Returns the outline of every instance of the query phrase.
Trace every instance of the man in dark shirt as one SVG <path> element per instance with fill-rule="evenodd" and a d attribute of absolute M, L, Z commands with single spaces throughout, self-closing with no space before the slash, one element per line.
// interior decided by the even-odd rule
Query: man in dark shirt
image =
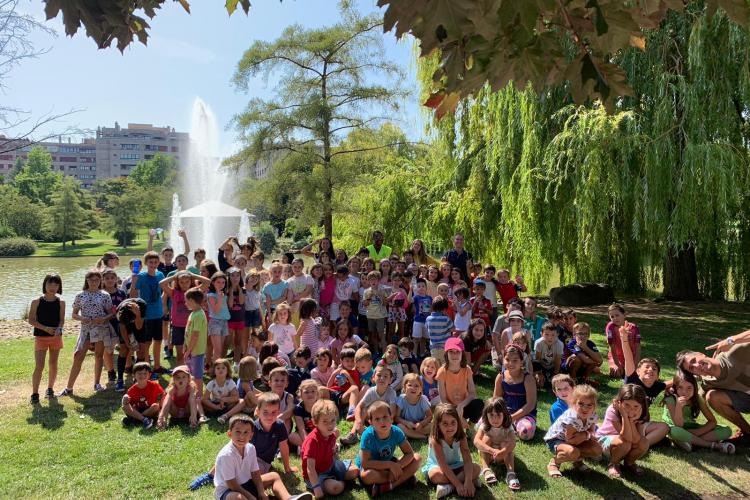
<path fill-rule="evenodd" d="M 464 238 L 462 234 L 456 233 L 453 240 L 454 247 L 443 254 L 443 258 L 454 268 L 458 268 L 461 273 L 462 279 L 469 284 L 469 271 L 472 264 L 472 255 L 464 249 Z"/>

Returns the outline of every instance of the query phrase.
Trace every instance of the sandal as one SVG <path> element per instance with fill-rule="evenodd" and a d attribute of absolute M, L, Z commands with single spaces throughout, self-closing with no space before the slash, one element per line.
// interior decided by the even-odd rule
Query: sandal
<path fill-rule="evenodd" d="M 226 415 L 221 415 L 221 416 L 217 418 L 218 423 L 223 424 L 224 424 L 227 422 L 227 418 Z"/>
<path fill-rule="evenodd" d="M 488 486 L 496 484 L 498 482 L 497 478 L 493 472 L 490 468 L 484 468 L 480 473 Z"/>
<path fill-rule="evenodd" d="M 610 464 L 607 469 L 607 471 L 610 477 L 615 478 L 621 478 L 621 474 L 620 467 L 616 464 Z"/>
<path fill-rule="evenodd" d="M 562 478 L 562 474 L 559 469 L 559 465 L 557 465 L 553 458 L 549 463 L 547 467 L 547 470 L 549 477 L 556 478 Z"/>
<path fill-rule="evenodd" d="M 505 481 L 509 488 L 513 491 L 517 491 L 521 489 L 521 485 L 519 481 L 515 472 L 509 471 L 508 470 Z"/>
<path fill-rule="evenodd" d="M 624 464 L 627 470 L 634 474 L 635 476 L 639 477 L 643 476 L 645 472 L 644 469 L 637 465 L 638 464 L 632 463 L 634 464 Z"/>
<path fill-rule="evenodd" d="M 716 449 L 725 454 L 734 454 L 736 450 L 734 444 L 727 442 L 719 442 L 717 443 L 712 443 L 712 449 Z"/>

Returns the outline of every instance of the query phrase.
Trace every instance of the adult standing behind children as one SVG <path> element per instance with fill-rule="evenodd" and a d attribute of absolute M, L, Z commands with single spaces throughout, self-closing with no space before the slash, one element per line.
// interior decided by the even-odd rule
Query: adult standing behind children
<path fill-rule="evenodd" d="M 707 391 L 705 397 L 709 405 L 718 413 L 740 429 L 728 440 L 736 446 L 750 446 L 750 425 L 742 414 L 750 413 L 750 329 L 707 347 L 710 350 L 716 350 L 717 354 L 711 359 L 703 353 L 685 350 L 677 353 L 677 365 L 680 369 L 701 377 L 704 386 Z"/>
<path fill-rule="evenodd" d="M 464 249 L 464 236 L 460 233 L 456 233 L 453 239 L 453 248 L 447 251 L 443 255 L 443 260 L 445 260 L 454 268 L 458 268 L 464 281 L 468 283 L 470 274 L 469 270 L 472 265 L 472 254 Z"/>
<path fill-rule="evenodd" d="M 373 232 L 372 237 L 373 243 L 366 247 L 369 253 L 369 258 L 372 258 L 375 262 L 379 262 L 384 259 L 389 259 L 392 253 L 392 247 L 383 244 L 384 238 L 382 231 L 377 230 Z"/>

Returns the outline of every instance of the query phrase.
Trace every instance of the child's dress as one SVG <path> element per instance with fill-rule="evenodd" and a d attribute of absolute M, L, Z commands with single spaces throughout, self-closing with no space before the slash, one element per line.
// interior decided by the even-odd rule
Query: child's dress
<path fill-rule="evenodd" d="M 460 447 L 461 441 L 456 439 L 451 446 L 446 441 L 441 439 L 440 444 L 442 448 L 446 464 L 449 469 L 454 470 L 463 466 L 463 460 Z M 428 459 L 422 469 L 422 471 L 426 476 L 430 470 L 436 467 L 439 467 L 433 446 L 431 444 L 428 449 Z"/>

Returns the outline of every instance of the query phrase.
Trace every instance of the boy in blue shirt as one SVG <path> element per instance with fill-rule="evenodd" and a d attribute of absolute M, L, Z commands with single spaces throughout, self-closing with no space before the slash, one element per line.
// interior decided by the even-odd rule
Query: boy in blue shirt
<path fill-rule="evenodd" d="M 589 340 L 590 332 L 590 328 L 588 324 L 584 322 L 576 322 L 573 328 L 574 334 L 573 339 L 569 341 L 567 345 L 570 355 L 567 359 L 566 364 L 567 370 L 572 379 L 577 379 L 581 382 L 597 387 L 599 384 L 589 378 L 593 371 L 602 364 L 602 357 L 593 341 Z"/>
<path fill-rule="evenodd" d="M 430 315 L 433 300 L 431 296 L 427 294 L 427 287 L 425 278 L 417 278 L 415 288 L 415 293 L 412 299 L 414 306 L 414 319 L 412 327 L 412 337 L 415 343 L 415 349 L 417 356 L 422 357 L 427 349 L 427 341 L 429 337 L 426 325 L 426 318 Z"/>
<path fill-rule="evenodd" d="M 156 252 L 150 251 L 145 253 L 143 259 L 146 269 L 133 276 L 130 291 L 130 297 L 135 298 L 139 297 L 146 302 L 146 313 L 144 319 L 144 327 L 135 333 L 139 345 L 137 357 L 137 361 L 148 361 L 148 355 L 149 347 L 153 344 L 153 362 L 152 379 L 157 379 L 159 374 L 168 374 L 170 371 L 160 366 L 161 346 L 163 337 L 162 326 L 162 319 L 164 314 L 161 296 L 160 281 L 165 279 L 164 274 L 157 270 L 161 260 Z"/>
<path fill-rule="evenodd" d="M 576 382 L 567 374 L 557 374 L 552 378 L 551 383 L 554 393 L 557 397 L 556 401 L 551 406 L 549 411 L 550 421 L 550 425 L 556 421 L 558 417 L 567 410 L 572 402 L 573 389 Z"/>
<path fill-rule="evenodd" d="M 364 486 L 371 486 L 371 495 L 375 497 L 380 494 L 387 492 L 405 483 L 413 487 L 416 483 L 415 475 L 420 466 L 421 458 L 412 448 L 402 430 L 393 424 L 392 407 L 384 401 L 377 401 L 368 408 L 368 417 L 371 424 L 363 433 L 360 445 L 360 451 L 355 461 L 360 470 L 360 479 Z M 399 459 L 395 459 L 394 454 L 397 448 L 401 449 L 403 456 Z"/>
<path fill-rule="evenodd" d="M 432 313 L 427 317 L 426 322 L 430 345 L 430 355 L 436 359 L 441 366 L 444 362 L 444 346 L 446 341 L 451 337 L 453 328 L 453 322 L 446 314 L 449 304 L 446 298 L 439 296 L 434 299 L 432 306 Z"/>

